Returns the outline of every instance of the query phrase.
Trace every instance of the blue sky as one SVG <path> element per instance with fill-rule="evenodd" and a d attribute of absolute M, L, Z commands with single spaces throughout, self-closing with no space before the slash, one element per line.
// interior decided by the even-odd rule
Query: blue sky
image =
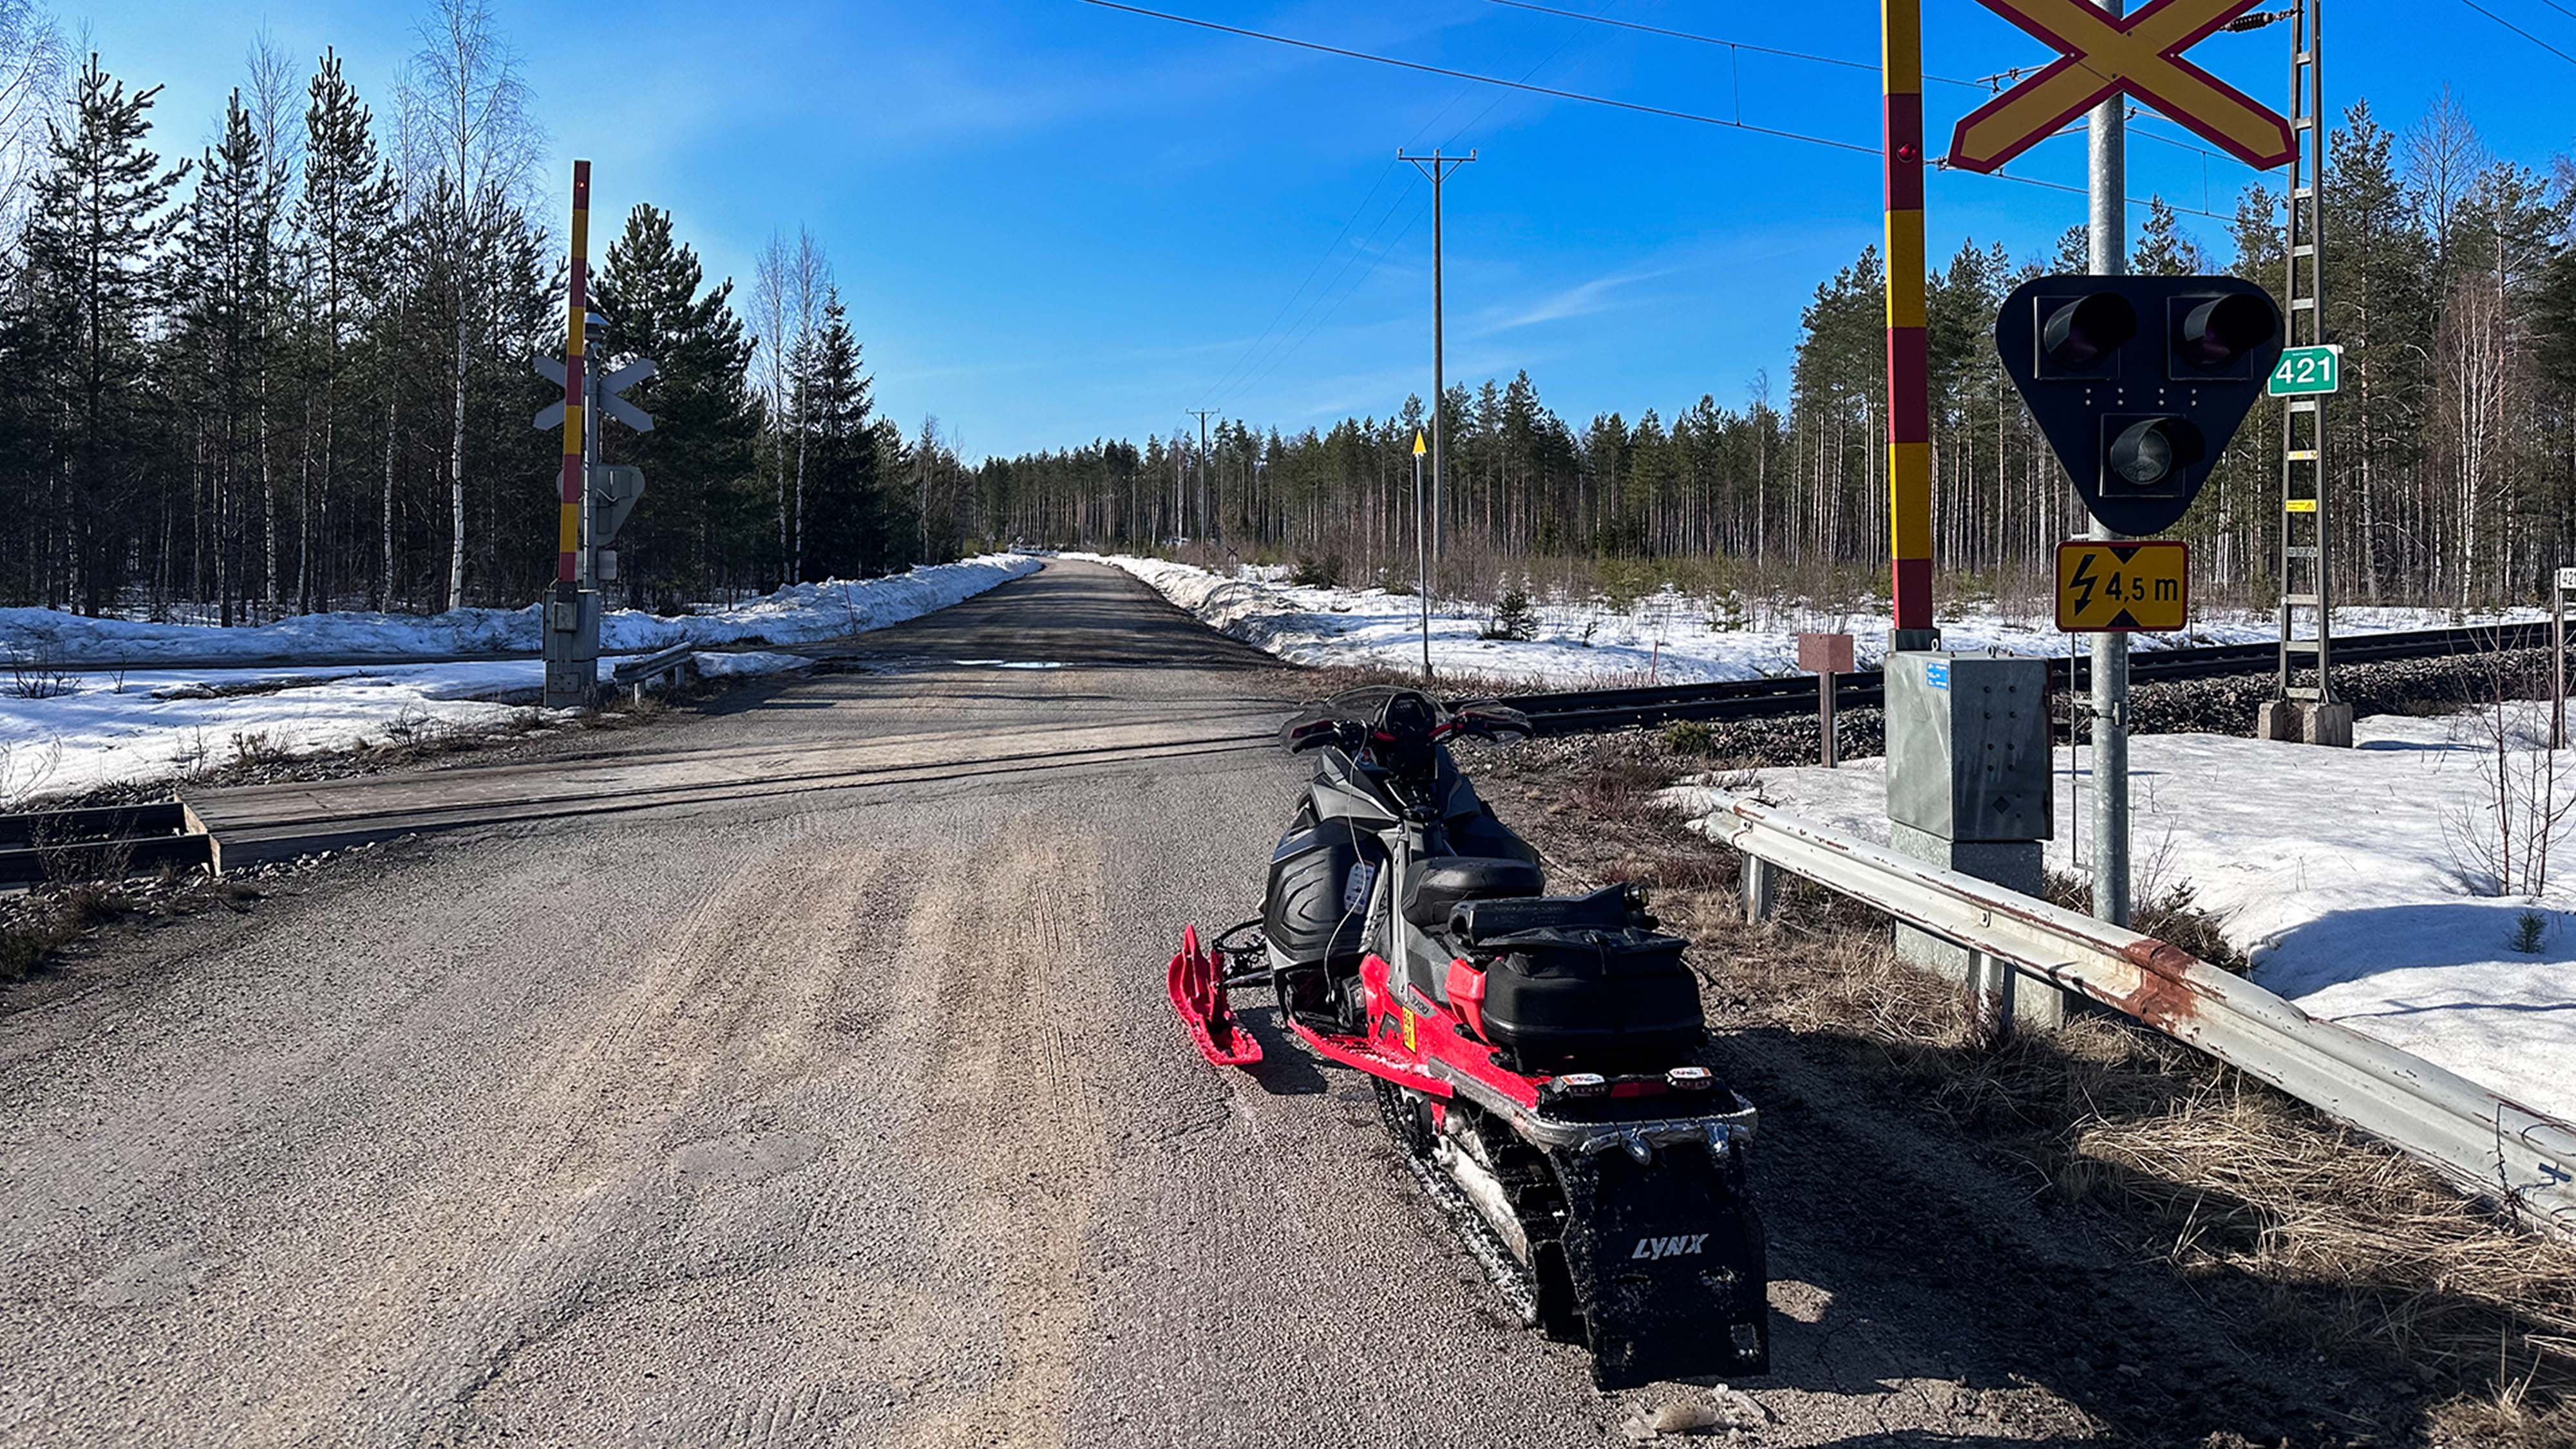
<path fill-rule="evenodd" d="M 1429 382 L 1430 233 L 1427 184 L 1391 159 L 1399 146 L 1479 149 L 1448 189 L 1448 375 L 1470 381 L 1527 367 L 1550 405 L 1577 421 L 1601 410 L 1676 412 L 1706 391 L 1733 405 L 1765 370 L 1783 393 L 1799 310 L 1815 285 L 1879 234 L 1876 160 L 1846 151 L 1485 87 L 1220 35 L 1062 0 L 566 4 L 493 0 L 548 126 L 551 191 L 576 154 L 594 160 L 596 213 L 612 220 L 637 199 L 668 206 L 714 272 L 743 278 L 771 229 L 808 225 L 827 246 L 886 411 L 909 428 L 935 413 L 969 456 L 1179 429 L 1194 406 L 1292 430 L 1349 413 L 1386 414 Z M 1477 0 L 1150 0 L 1150 7 L 1409 59 L 1871 145 L 1878 137 L 1876 74 L 1618 30 Z M 2543 168 L 2576 137 L 2563 103 L 2576 67 L 2455 0 L 2328 0 L 2329 110 L 2367 94 L 2385 123 L 2402 128 L 2448 83 L 2499 155 Z M 335 44 L 382 115 L 417 16 L 388 0 L 55 0 L 67 27 L 86 30 L 112 72 L 166 89 L 156 138 L 167 153 L 202 147 L 260 29 L 298 56 Z M 1878 6 L 1865 0 L 1550 0 L 1557 5 L 1761 45 L 1874 62 Z M 2083 213 L 2079 195 L 1963 175 L 1935 175 L 1928 210 L 1936 256 L 1970 237 L 2034 255 Z M 1965 79 L 2044 62 L 2051 52 L 1970 0 L 1926 0 L 1927 71 Z M 2130 192 L 2224 213 L 2254 172 L 2177 146 L 2133 140 Z M 2286 87 L 2286 27 L 2205 41 L 2193 59 L 2271 104 Z M 2576 21 L 2543 0 L 2478 2 L 2575 55 Z M 2050 141 L 2011 169 L 2050 181 L 2081 182 L 2083 142 Z M 1934 83 L 1926 96 L 1935 152 L 1981 91 Z M 2224 223 L 2188 217 L 2201 240 L 2224 253 Z"/>

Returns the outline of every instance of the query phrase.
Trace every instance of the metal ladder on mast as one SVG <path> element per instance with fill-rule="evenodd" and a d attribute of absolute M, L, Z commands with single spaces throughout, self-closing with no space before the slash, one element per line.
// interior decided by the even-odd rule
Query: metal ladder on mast
<path fill-rule="evenodd" d="M 2282 487 L 2277 699 L 2322 702 L 2334 700 L 2330 678 L 2332 634 L 2324 397 L 2302 396 L 2286 400 L 2283 424 Z M 2319 0 L 2298 0 L 2295 10 L 2290 120 L 2298 146 L 2290 159 L 2286 243 L 2287 346 L 2319 346 L 2324 342 L 2322 294 L 2323 217 L 2320 190 L 2325 158 L 2318 37 Z M 2315 637 L 2297 637 L 2301 610 L 2315 614 Z M 2299 670 L 2314 667 L 2314 685 L 2297 683 Z"/>

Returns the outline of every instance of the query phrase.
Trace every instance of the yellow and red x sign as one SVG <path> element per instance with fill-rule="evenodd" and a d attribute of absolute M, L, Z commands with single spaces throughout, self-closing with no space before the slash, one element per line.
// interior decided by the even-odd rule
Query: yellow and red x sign
<path fill-rule="evenodd" d="M 1983 4 L 2062 52 L 2061 58 L 1958 122 L 1948 164 L 1977 173 L 1993 172 L 2073 119 L 2119 93 L 2135 96 L 2251 166 L 2268 169 L 2288 164 L 2296 148 L 2287 120 L 2180 57 L 2180 53 L 2254 7 L 2262 0 L 2157 0 L 2125 18 L 2112 18 L 2084 0 L 1982 0 Z"/>

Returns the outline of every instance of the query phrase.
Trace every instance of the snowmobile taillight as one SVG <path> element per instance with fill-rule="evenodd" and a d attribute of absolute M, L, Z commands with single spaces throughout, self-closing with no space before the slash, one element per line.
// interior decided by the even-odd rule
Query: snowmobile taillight
<path fill-rule="evenodd" d="M 1679 1091 L 1706 1091 L 1713 1085 L 1713 1076 L 1708 1068 L 1695 1066 L 1685 1066 L 1671 1069 L 1665 1073 L 1665 1081 L 1672 1088 Z"/>
<path fill-rule="evenodd" d="M 1610 1085 L 1604 1075 L 1588 1072 L 1564 1073 L 1553 1079 L 1552 1085 L 1559 1094 L 1575 1097 L 1596 1097 L 1606 1095 Z"/>

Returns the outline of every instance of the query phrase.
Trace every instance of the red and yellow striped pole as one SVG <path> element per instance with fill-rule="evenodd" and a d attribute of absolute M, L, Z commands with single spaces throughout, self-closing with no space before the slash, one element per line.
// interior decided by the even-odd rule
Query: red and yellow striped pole
<path fill-rule="evenodd" d="M 573 191 L 570 248 L 564 415 L 560 498 L 558 580 L 564 586 L 578 583 L 584 452 L 584 339 L 586 312 L 586 258 L 590 165 L 586 159 L 573 162 Z"/>
<path fill-rule="evenodd" d="M 1930 648 L 1935 644 L 1931 584 L 1931 508 L 1924 203 L 1920 0 L 1882 0 L 1885 152 L 1885 239 L 1887 313 L 1888 466 L 1895 648 Z"/>

